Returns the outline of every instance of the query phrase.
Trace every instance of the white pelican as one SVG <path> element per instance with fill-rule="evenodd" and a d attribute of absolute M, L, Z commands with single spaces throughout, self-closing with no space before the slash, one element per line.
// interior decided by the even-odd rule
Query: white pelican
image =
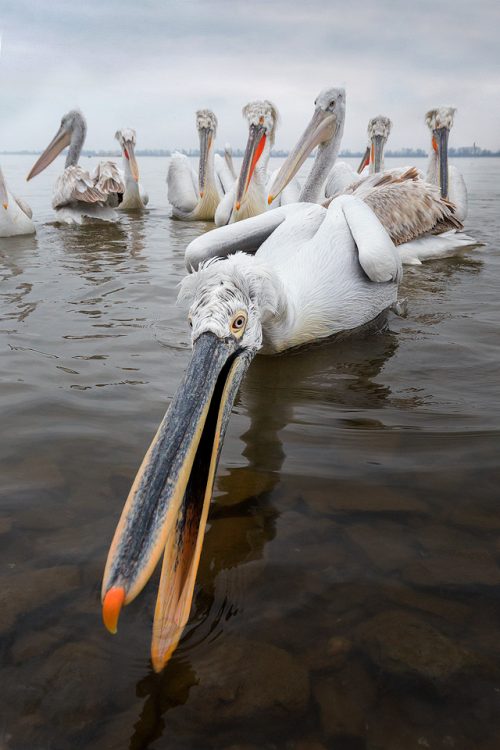
<path fill-rule="evenodd" d="M 379 115 L 369 120 L 367 129 L 369 144 L 356 172 L 347 162 L 337 162 L 332 168 L 327 178 L 324 193 L 326 198 L 331 197 L 344 191 L 347 186 L 355 184 L 368 174 L 372 174 L 384 171 L 384 149 L 392 127 L 392 122 L 387 116 Z"/>
<path fill-rule="evenodd" d="M 125 191 L 122 195 L 118 194 L 119 205 L 116 207 L 123 210 L 142 210 L 149 203 L 149 196 L 139 182 L 139 171 L 135 155 L 136 133 L 134 129 L 125 128 L 115 132 L 115 138 L 119 143 L 121 148 L 124 168 L 123 180 L 125 185 Z"/>
<path fill-rule="evenodd" d="M 78 162 L 86 135 L 86 120 L 79 110 L 72 110 L 63 116 L 60 127 L 56 135 L 32 168 L 27 178 L 29 180 L 36 176 L 48 166 L 66 146 L 69 146 L 64 171 L 57 180 L 52 203 L 59 221 L 71 224 L 81 224 L 85 217 L 110 221 L 118 218 L 111 205 L 117 205 L 116 193 L 124 193 L 125 187 L 118 169 L 112 161 L 101 161 L 92 175 L 78 165 Z"/>
<path fill-rule="evenodd" d="M 402 270 L 400 258 L 389 236 L 367 204 L 351 196 L 340 196 L 327 208 L 311 204 L 292 204 L 246 220 L 246 232 L 241 233 L 242 222 L 214 230 L 227 239 L 224 253 L 234 248 L 233 240 L 254 235 L 254 242 L 268 237 L 254 256 L 241 253 L 208 262 L 183 280 L 179 296 L 193 300 L 189 311 L 193 349 L 192 356 L 182 382 L 148 450 L 127 499 L 110 548 L 102 584 L 103 622 L 114 633 L 122 606 L 131 602 L 147 583 L 162 553 L 164 557 L 153 628 L 152 659 L 155 670 L 161 670 L 178 644 L 189 615 L 216 468 L 235 395 L 252 358 L 258 351 L 268 355 L 344 332 L 351 332 L 383 315 L 396 301 Z"/>
<path fill-rule="evenodd" d="M 35 234 L 35 226 L 32 220 L 32 212 L 30 206 L 21 199 L 13 195 L 8 189 L 1 168 L 0 171 L 0 237 L 9 237 L 19 235 Z"/>
<path fill-rule="evenodd" d="M 243 116 L 247 119 L 249 127 L 249 133 L 240 173 L 232 188 L 221 201 L 215 215 L 215 223 L 218 227 L 245 219 L 262 213 L 267 210 L 267 189 L 271 178 L 267 170 L 271 150 L 274 144 L 276 130 L 279 120 L 279 116 L 276 106 L 268 100 L 249 102 L 242 110 Z M 289 203 L 298 199 L 298 186 L 296 182 L 289 186 L 288 191 L 275 205 Z"/>
<path fill-rule="evenodd" d="M 218 125 L 216 115 L 209 109 L 204 109 L 196 111 L 196 122 L 199 135 L 200 151 L 198 176 L 191 167 L 188 157 L 177 152 L 172 155 L 167 176 L 168 194 L 168 199 L 173 208 L 172 213 L 173 218 L 192 221 L 213 221 L 217 207 L 221 198 L 230 188 L 234 181 L 229 165 L 219 155 L 214 153 L 214 144 Z"/>
<path fill-rule="evenodd" d="M 369 175 L 353 184 L 344 186 L 344 192 L 357 195 L 370 205 L 397 245 L 406 244 L 401 250 L 403 262 L 417 265 L 423 260 L 448 257 L 478 244 L 475 240 L 462 233 L 463 225 L 455 214 L 455 206 L 448 200 L 442 197 L 438 188 L 423 180 L 416 168 L 404 168 Z M 315 202 L 322 200 L 325 180 L 337 156 L 343 131 L 345 112 L 345 89 L 329 88 L 323 90 L 316 99 L 314 116 L 297 144 L 283 164 L 271 186 L 268 201 L 272 202 L 293 177 L 317 144 L 318 148 L 312 168 L 301 193 L 300 200 Z M 419 241 L 410 245 L 413 240 Z"/>
<path fill-rule="evenodd" d="M 439 186 L 443 198 L 448 198 L 456 207 L 456 216 L 463 222 L 467 215 L 467 189 L 462 175 L 456 167 L 448 164 L 448 143 L 449 135 L 454 119 L 456 109 L 451 107 L 441 107 L 426 112 L 426 123 L 431 131 L 431 144 L 427 172 L 427 180 L 431 183 Z"/>

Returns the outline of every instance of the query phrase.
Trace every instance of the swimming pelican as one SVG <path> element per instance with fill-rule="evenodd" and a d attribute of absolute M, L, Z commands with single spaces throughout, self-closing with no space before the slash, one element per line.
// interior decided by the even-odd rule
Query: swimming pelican
<path fill-rule="evenodd" d="M 463 222 L 467 216 L 468 206 L 466 186 L 462 175 L 456 167 L 448 164 L 448 143 L 449 135 L 454 119 L 456 109 L 451 107 L 440 107 L 426 112 L 426 123 L 431 131 L 431 147 L 428 164 L 427 179 L 431 184 L 438 185 L 443 198 L 448 198 L 456 207 L 456 216 Z"/>
<path fill-rule="evenodd" d="M 83 114 L 77 110 L 72 110 L 63 116 L 60 127 L 56 135 L 32 168 L 27 178 L 28 181 L 44 170 L 66 146 L 69 146 L 64 172 L 57 178 L 52 205 L 59 221 L 71 224 L 81 224 L 85 217 L 111 221 L 118 217 L 111 206 L 117 204 L 116 193 L 125 193 L 125 187 L 117 167 L 112 161 L 101 161 L 92 175 L 77 164 L 79 159 L 85 138 L 87 126 Z"/>
<path fill-rule="evenodd" d="M 125 210 L 142 210 L 149 203 L 149 196 L 139 182 L 139 171 L 135 155 L 136 133 L 134 129 L 125 128 L 115 132 L 115 138 L 119 143 L 121 148 L 124 168 L 123 180 L 125 185 L 125 191 L 121 198 L 117 208 Z"/>
<path fill-rule="evenodd" d="M 379 115 L 369 120 L 367 129 L 369 144 L 356 172 L 347 162 L 338 162 L 334 164 L 327 178 L 324 192 L 327 199 L 344 191 L 347 186 L 357 183 L 367 174 L 372 174 L 384 171 L 384 149 L 392 127 L 392 122 L 387 116 Z"/>
<path fill-rule="evenodd" d="M 333 201 L 328 209 L 314 204 L 287 205 L 246 220 L 246 232 L 241 231 L 243 221 L 214 231 L 227 239 L 221 255 L 231 251 L 243 234 L 245 242 L 264 242 L 254 256 L 240 253 L 206 263 L 182 281 L 180 296 L 192 300 L 189 312 L 193 350 L 189 366 L 138 472 L 125 505 L 110 548 L 102 584 L 103 622 L 114 633 L 122 606 L 131 602 L 147 583 L 163 551 L 164 557 L 153 628 L 152 659 L 155 670 L 160 671 L 176 648 L 189 615 L 216 468 L 236 391 L 255 353 L 272 354 L 345 332 L 351 332 L 384 314 L 395 303 L 402 272 L 401 260 L 388 234 L 367 205 L 353 196 L 343 196 Z"/>
<path fill-rule="evenodd" d="M 230 188 L 234 181 L 233 177 L 226 163 L 218 154 L 214 154 L 214 144 L 218 125 L 216 115 L 209 109 L 204 109 L 196 111 L 196 121 L 200 144 L 199 170 L 197 176 L 191 166 L 188 157 L 177 152 L 172 155 L 167 176 L 168 198 L 173 207 L 172 214 L 173 218 L 192 221 L 213 221 L 217 207 L 221 198 Z"/>
<path fill-rule="evenodd" d="M 271 151 L 275 141 L 275 134 L 279 119 L 278 111 L 275 105 L 267 100 L 250 102 L 243 108 L 242 113 L 248 122 L 249 133 L 240 173 L 232 188 L 224 197 L 219 204 L 215 217 L 215 224 L 219 227 L 255 216 L 267 210 L 267 190 L 270 178 L 267 169 Z M 289 192 L 284 195 L 275 205 L 282 205 L 298 200 L 298 186 L 296 182 L 288 187 Z"/>
<path fill-rule="evenodd" d="M 455 206 L 448 200 L 442 197 L 437 187 L 423 180 L 416 168 L 403 168 L 381 173 L 370 174 L 354 184 L 343 186 L 343 192 L 356 195 L 368 203 L 391 236 L 396 245 L 406 244 L 401 250 L 403 262 L 418 265 L 423 260 L 448 257 L 476 245 L 476 241 L 461 232 L 463 225 L 455 214 Z M 268 201 L 272 202 L 295 174 L 317 144 L 318 148 L 313 165 L 301 193 L 300 200 L 318 202 L 322 200 L 325 181 L 338 153 L 343 130 L 345 114 L 345 90 L 340 88 L 330 88 L 322 90 L 316 100 L 314 115 L 305 131 L 279 171 L 270 188 Z"/>
<path fill-rule="evenodd" d="M 32 212 L 30 206 L 21 199 L 13 195 L 8 189 L 1 168 L 0 171 L 0 237 L 8 237 L 20 235 L 35 234 L 35 226 L 32 220 Z"/>

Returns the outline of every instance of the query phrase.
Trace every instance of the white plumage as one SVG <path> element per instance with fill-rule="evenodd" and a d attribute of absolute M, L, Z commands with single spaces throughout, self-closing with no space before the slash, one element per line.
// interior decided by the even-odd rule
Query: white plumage
<path fill-rule="evenodd" d="M 9 190 L 6 183 L 1 168 L 0 171 L 0 237 L 9 237 L 13 236 L 35 234 L 35 226 L 32 220 L 32 211 L 28 204 L 21 199 L 13 195 Z"/>
<path fill-rule="evenodd" d="M 121 179 L 125 186 L 124 194 L 120 194 L 119 201 L 117 208 L 121 210 L 128 210 L 141 211 L 146 207 L 149 201 L 149 197 L 139 180 L 139 171 L 135 155 L 136 135 L 136 130 L 129 128 L 124 128 L 115 132 L 115 137 L 119 144 L 122 152 L 123 166 L 123 171 L 121 174 Z"/>

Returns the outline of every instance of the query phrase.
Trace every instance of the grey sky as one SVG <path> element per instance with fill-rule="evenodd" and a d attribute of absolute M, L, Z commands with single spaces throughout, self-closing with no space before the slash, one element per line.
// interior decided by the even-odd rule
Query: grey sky
<path fill-rule="evenodd" d="M 428 146 L 428 133 L 423 120 L 427 108 L 451 104 L 458 108 L 450 145 L 468 145 L 475 141 L 484 148 L 500 148 L 500 3 L 496 0 L 404 0 L 311 0 L 181 0 L 86 0 L 80 3 L 60 0 L 0 0 L 2 44 L 0 60 L 0 150 L 44 147 L 56 132 L 62 113 L 79 106 L 88 118 L 88 148 L 115 148 L 113 137 L 116 128 L 129 125 L 138 131 L 138 148 L 197 147 L 194 112 L 199 107 L 212 107 L 219 120 L 218 146 L 228 140 L 235 146 L 243 147 L 247 136 L 240 109 L 249 99 L 268 98 L 277 104 L 282 119 L 275 146 L 289 149 L 311 116 L 315 95 L 325 85 L 345 85 L 347 92 L 347 114 L 343 147 L 360 150 L 366 142 L 367 119 L 379 113 L 390 116 L 394 124 L 388 147 Z"/>

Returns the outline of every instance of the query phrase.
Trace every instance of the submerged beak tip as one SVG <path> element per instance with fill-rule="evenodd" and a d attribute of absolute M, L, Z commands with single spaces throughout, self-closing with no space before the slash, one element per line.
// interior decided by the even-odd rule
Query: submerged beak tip
<path fill-rule="evenodd" d="M 122 587 L 112 587 L 107 592 L 104 598 L 102 612 L 104 625 L 111 634 L 116 634 L 119 616 L 125 599 L 125 589 Z"/>

